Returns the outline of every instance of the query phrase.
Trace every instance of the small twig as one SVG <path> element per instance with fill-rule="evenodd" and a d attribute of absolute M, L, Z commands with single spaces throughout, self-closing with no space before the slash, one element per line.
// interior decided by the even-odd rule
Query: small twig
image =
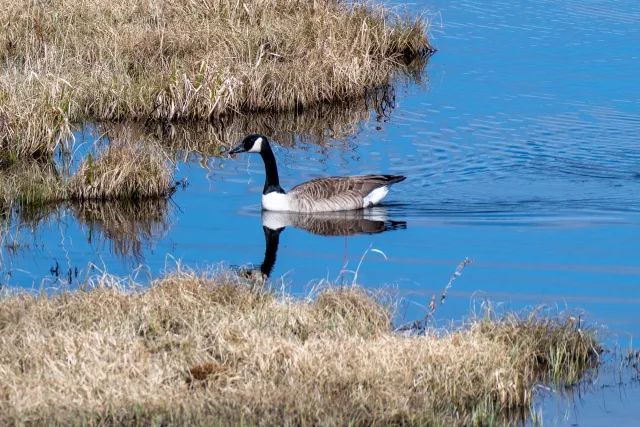
<path fill-rule="evenodd" d="M 464 259 L 458 266 L 456 270 L 452 275 L 450 279 L 441 296 L 440 303 L 440 304 L 444 303 L 448 291 L 451 287 L 453 282 L 457 277 L 461 276 L 462 270 L 469 264 L 473 262 L 473 259 L 467 258 Z"/>
<path fill-rule="evenodd" d="M 451 287 L 454 280 L 461 275 L 463 269 L 468 265 L 473 262 L 473 259 L 465 258 L 458 266 L 450 278 L 448 283 L 443 291 L 438 305 L 434 294 L 429 304 L 430 311 L 426 313 L 423 317 L 417 320 L 402 324 L 396 328 L 396 332 L 412 331 L 420 334 L 424 333 L 438 306 L 444 303 L 448 291 Z"/>

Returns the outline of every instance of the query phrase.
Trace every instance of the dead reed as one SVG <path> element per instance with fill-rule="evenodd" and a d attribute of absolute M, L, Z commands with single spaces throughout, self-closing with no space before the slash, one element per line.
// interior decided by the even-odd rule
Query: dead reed
<path fill-rule="evenodd" d="M 300 1 L 296 0 L 253 0 L 242 2 L 223 0 L 196 2 L 185 0 L 117 0 L 106 2 L 95 0 L 17 0 L 7 4 L 0 11 L 0 147 L 5 158 L 52 154 L 70 135 L 69 124 L 89 120 L 155 119 L 170 120 L 211 119 L 235 112 L 300 109 L 324 102 L 338 102 L 363 96 L 366 90 L 387 84 L 397 70 L 411 71 L 406 64 L 429 53 L 431 49 L 425 33 L 426 23 L 421 17 L 407 17 L 380 5 L 364 5 L 341 0 Z"/>
<path fill-rule="evenodd" d="M 197 273 L 180 269 L 154 282 L 148 290 L 134 287 L 128 280 L 107 276 L 95 278 L 90 291 L 52 295 L 9 294 L 0 303 L 0 423 L 23 425 L 57 424 L 126 425 L 242 424 L 315 425 L 353 424 L 456 425 L 515 422 L 529 408 L 538 383 L 554 379 L 559 383 L 578 381 L 595 362 L 599 351 L 595 332 L 568 317 L 543 317 L 538 312 L 526 317 L 487 315 L 455 329 L 418 334 L 394 332 L 393 306 L 358 287 L 323 288 L 311 298 L 300 299 L 270 292 L 262 283 L 246 282 L 226 272 Z"/>

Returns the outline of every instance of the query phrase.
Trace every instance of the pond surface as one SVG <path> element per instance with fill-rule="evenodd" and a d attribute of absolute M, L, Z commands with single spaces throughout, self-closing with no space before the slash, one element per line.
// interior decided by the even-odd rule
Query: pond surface
<path fill-rule="evenodd" d="M 393 187 L 382 207 L 359 218 L 319 218 L 311 225 L 289 218 L 275 220 L 293 224 L 277 235 L 277 251 L 263 224 L 275 219 L 262 217 L 259 203 L 265 173 L 259 157 L 247 155 L 234 158 L 188 155 L 178 164 L 177 178 L 185 177 L 190 184 L 169 202 L 133 207 L 95 206 L 84 210 L 62 207 L 26 223 L 13 221 L 3 237 L 2 284 L 27 288 L 57 285 L 63 279 L 78 283 L 90 270 L 90 264 L 115 275 L 128 275 L 139 265 L 141 277 L 156 276 L 179 260 L 190 267 L 204 267 L 224 261 L 228 265 L 264 264 L 265 249 L 271 279 L 297 293 L 324 279 L 352 282 L 356 269 L 358 282 L 370 287 L 391 286 L 407 299 L 407 318 L 421 316 L 433 294 L 440 295 L 457 265 L 467 257 L 475 260 L 455 282 L 436 315 L 440 325 L 463 318 L 486 299 L 515 310 L 544 303 L 560 309 L 583 310 L 587 323 L 606 326 L 611 340 L 626 349 L 640 333 L 640 98 L 640 9 L 636 0 L 494 1 L 431 0 L 408 5 L 415 10 L 428 9 L 434 46 L 439 50 L 430 60 L 419 82 L 401 78 L 395 90 L 370 109 L 339 108 L 285 118 L 242 118 L 228 125 L 228 146 L 247 132 L 262 132 L 272 137 L 284 189 L 318 176 L 369 173 L 405 174 L 408 180 Z M 601 388 L 570 408 L 545 400 L 545 419 L 558 424 L 601 425 L 610 419 L 632 424 L 639 416 L 627 404 L 640 398 L 637 385 L 622 393 L 614 387 Z M 92 139 L 90 126 L 77 133 L 78 141 Z M 203 129 L 203 146 L 211 130 Z M 174 139 L 188 138 L 178 131 Z"/>

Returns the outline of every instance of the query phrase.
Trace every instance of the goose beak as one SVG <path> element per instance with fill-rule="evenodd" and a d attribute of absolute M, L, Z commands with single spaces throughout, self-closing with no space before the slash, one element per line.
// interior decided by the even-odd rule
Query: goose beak
<path fill-rule="evenodd" d="M 246 151 L 243 143 L 241 143 L 228 152 L 228 154 L 232 155 L 233 154 L 237 154 L 242 153 Z"/>

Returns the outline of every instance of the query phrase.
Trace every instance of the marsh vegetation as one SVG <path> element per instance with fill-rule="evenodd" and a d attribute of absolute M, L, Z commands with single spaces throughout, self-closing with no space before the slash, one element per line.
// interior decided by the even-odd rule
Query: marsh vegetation
<path fill-rule="evenodd" d="M 173 164 L 162 149 L 156 145 L 124 141 L 113 141 L 110 143 L 99 147 L 94 157 L 90 151 L 73 172 L 52 160 L 23 160 L 10 165 L 0 171 L 4 184 L 0 192 L 0 204 L 7 210 L 14 204 L 22 208 L 47 205 L 65 201 L 108 200 L 128 200 L 133 201 L 145 198 L 154 198 L 168 196 L 176 186 L 173 180 Z"/>
<path fill-rule="evenodd" d="M 305 1 L 279 0 L 255 0 L 248 2 L 231 2 L 224 0 L 196 3 L 184 0 L 161 1 L 121 0 L 106 3 L 95 0 L 43 2 L 22 0 L 8 4 L 0 13 L 0 145 L 0 156 L 7 161 L 51 155 L 68 141 L 73 123 L 100 120 L 181 120 L 215 119 L 233 113 L 303 109 L 322 103 L 344 102 L 364 96 L 366 92 L 389 83 L 398 71 L 411 72 L 411 64 L 431 53 L 423 18 L 406 16 L 379 5 L 355 4 L 341 0 Z"/>
<path fill-rule="evenodd" d="M 518 421 L 530 409 L 538 384 L 574 385 L 596 366 L 600 349 L 597 334 L 570 316 L 555 316 L 534 311 L 521 317 L 510 314 L 498 316 L 490 310 L 458 327 L 398 332 L 394 323 L 396 301 L 383 293 L 372 293 L 357 286 L 316 288 L 305 297 L 295 297 L 268 288 L 263 281 L 248 281 L 226 271 L 195 272 L 180 268 L 154 281 L 149 288 L 139 287 L 129 279 L 104 275 L 92 278 L 86 291 L 51 294 L 6 294 L 0 302 L 0 400 L 3 424 L 92 424 L 162 425 L 259 423 L 293 425 L 398 423 L 410 425 L 460 425 Z"/>
<path fill-rule="evenodd" d="M 17 1 L 0 12 L 0 169 L 9 184 L 0 194 L 3 204 L 38 205 L 66 200 L 105 199 L 130 199 L 166 196 L 172 188 L 172 167 L 162 156 L 198 153 L 215 156 L 255 126 L 277 138 L 285 137 L 287 127 L 278 124 L 297 123 L 289 133 L 309 131 L 315 139 L 326 140 L 327 136 L 347 133 L 373 109 L 380 115 L 392 101 L 392 82 L 402 76 L 418 80 L 432 49 L 426 36 L 426 20 L 378 5 L 353 4 L 339 0 L 304 2 L 285 0 L 258 0 L 240 4 L 221 0 L 199 4 L 182 0 L 166 2 L 118 1 L 107 4 L 91 0 L 57 2 Z M 94 124 L 98 138 L 113 142 L 113 147 L 84 150 L 80 159 L 74 141 L 86 122 Z M 165 153 L 158 149 L 157 143 L 164 145 Z"/>

